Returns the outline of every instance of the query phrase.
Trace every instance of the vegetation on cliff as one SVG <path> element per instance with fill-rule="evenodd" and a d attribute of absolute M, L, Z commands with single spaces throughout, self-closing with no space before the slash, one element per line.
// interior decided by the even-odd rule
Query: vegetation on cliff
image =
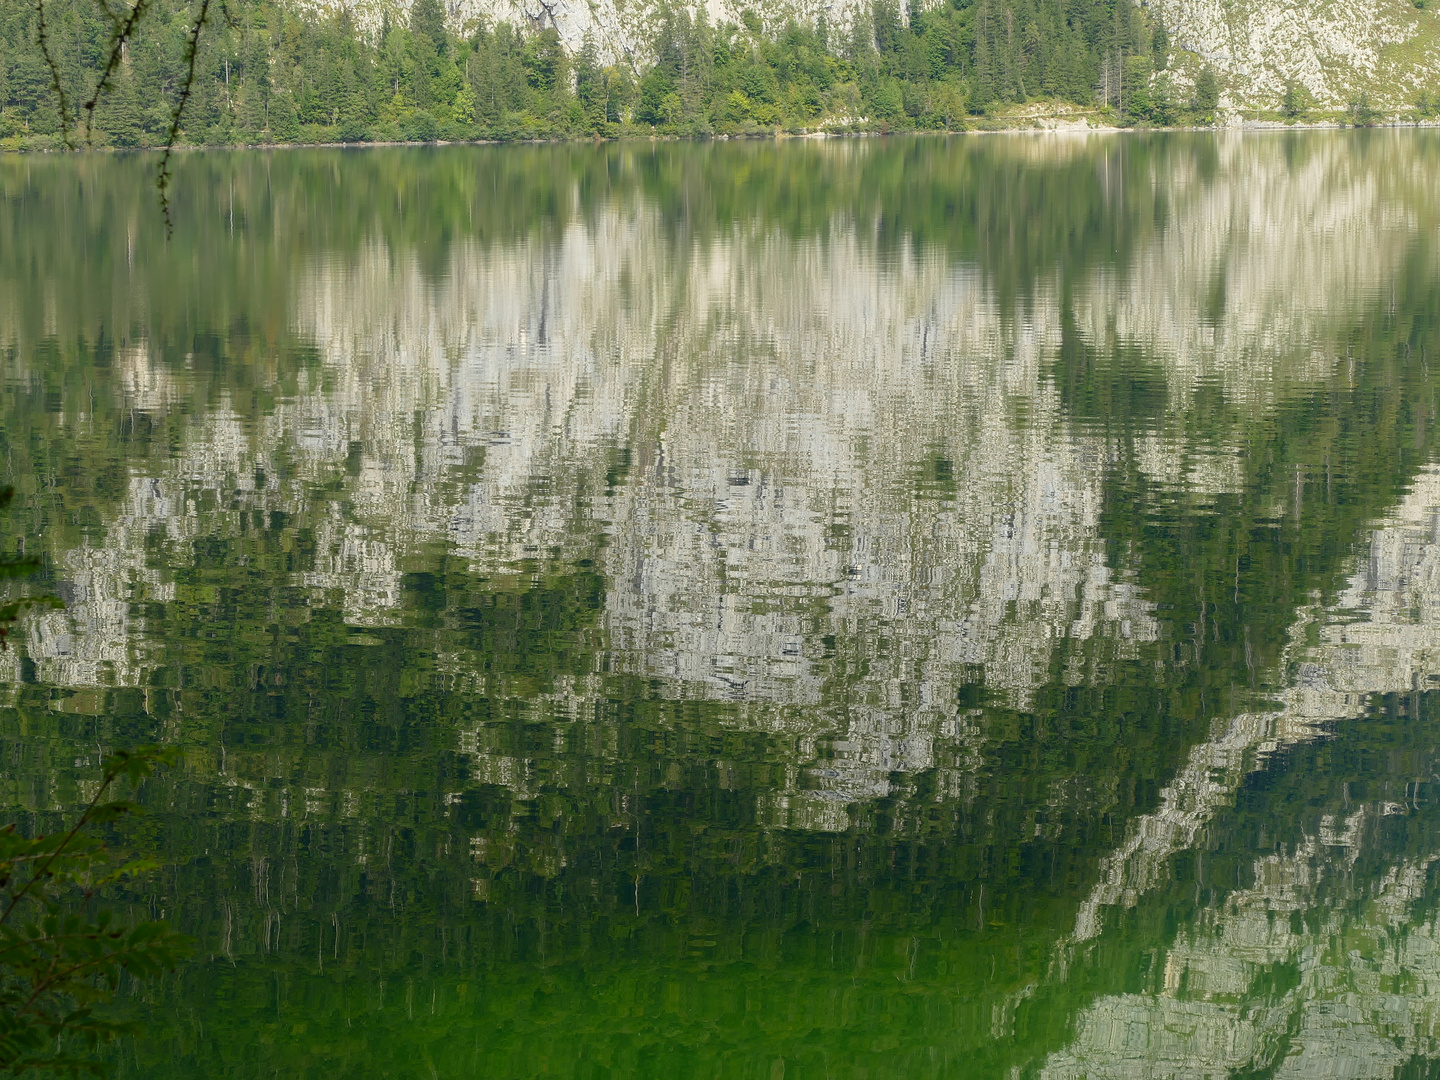
<path fill-rule="evenodd" d="M 368 34 L 346 13 L 319 16 L 268 0 L 240 0 L 206 26 L 197 57 L 196 80 L 179 132 L 180 142 L 210 144 L 610 136 L 629 133 L 720 134 L 785 129 L 878 130 L 953 129 L 997 106 L 1039 100 L 1108 107 L 1120 121 L 1159 124 L 1206 119 L 1214 104 L 1151 76 L 1166 64 L 1166 32 L 1128 0 L 954 0 L 903 14 L 894 0 L 879 0 L 842 32 L 824 24 L 766 29 L 757 17 L 718 26 L 677 7 L 663 19 L 652 61 L 606 64 L 592 43 L 567 51 L 554 28 L 473 25 L 463 37 L 447 30 L 438 0 L 417 0 L 407 26 L 385 25 Z M 44 9 L 55 79 L 40 44 L 40 9 L 25 0 L 0 0 L 0 146 L 41 148 L 63 145 L 61 94 L 72 104 L 87 101 L 109 60 L 116 24 L 93 0 L 52 0 Z M 102 146 L 137 147 L 165 144 L 186 81 L 188 40 L 197 14 L 174 0 L 150 5 L 94 113 L 93 141 Z M 71 106 L 68 119 L 78 132 L 80 109 Z"/>

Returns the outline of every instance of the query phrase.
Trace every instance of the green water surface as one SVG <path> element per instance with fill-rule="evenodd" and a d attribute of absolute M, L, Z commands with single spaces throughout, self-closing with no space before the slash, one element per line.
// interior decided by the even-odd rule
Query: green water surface
<path fill-rule="evenodd" d="M 197 957 L 162 982 L 125 988 L 118 1006 L 147 1032 L 112 1055 L 114 1077 L 349 1078 L 1434 1077 L 1440 1037 L 1440 133 L 1414 131 L 862 140 L 197 153 L 179 158 L 167 240 L 144 156 L 0 157 L 0 481 L 18 488 L 0 546 L 42 552 L 68 609 L 35 619 L 0 658 L 0 797 L 10 818 L 40 829 L 75 811 L 105 749 L 156 740 L 178 746 L 183 762 L 141 791 L 148 813 L 114 836 L 165 865 L 110 899 L 193 935 Z"/>

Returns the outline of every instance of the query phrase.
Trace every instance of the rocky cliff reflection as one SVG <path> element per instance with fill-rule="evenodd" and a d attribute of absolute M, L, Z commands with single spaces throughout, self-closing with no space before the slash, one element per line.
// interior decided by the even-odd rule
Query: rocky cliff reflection
<path fill-rule="evenodd" d="M 1357 760 L 1397 734 L 1374 718 L 1378 694 L 1424 716 L 1440 660 L 1430 583 L 1434 429 L 1435 139 L 1412 134 L 1372 138 L 1068 139 L 259 157 L 192 161 L 188 228 L 215 270 L 187 286 L 128 212 L 89 221 L 99 268 L 55 266 L 20 215 L 84 214 L 113 180 L 95 163 L 77 212 L 49 181 L 12 172 L 0 320 L 8 357 L 10 471 L 42 524 L 73 602 L 7 656 L 13 716 L 94 717 L 98 732 L 157 730 L 191 752 L 166 821 L 183 914 L 216 957 L 293 957 L 431 983 L 435 1011 L 451 964 L 488 965 L 487 986 L 521 985 L 551 957 L 584 969 L 588 1012 L 627 967 L 659 987 L 676 955 L 805 971 L 749 993 L 757 1009 L 802 978 L 819 1005 L 860 970 L 878 1001 L 900 980 L 916 998 L 896 1054 L 869 1040 L 825 1066 L 930 1075 L 1044 1065 L 1054 1076 L 1157 1075 L 1166 1068 L 1304 1067 L 1335 1048 L 1389 1069 L 1426 1054 L 1424 993 L 1403 1023 L 1373 987 L 1424 968 L 1421 917 L 1435 846 L 1420 818 L 1397 844 L 1435 754 L 1420 735 L 1406 796 L 1387 778 L 1322 792 L 1291 762 L 1357 742 Z M 832 1016 L 753 1036 L 695 1004 L 680 1027 L 719 1025 L 738 1076 L 782 1058 L 802 1072 L 868 1024 Z M 526 1075 L 524 1022 L 489 1017 L 483 1063 L 497 1075 Z M 11 775 L 12 801 L 40 810 L 66 804 L 72 768 Z M 16 725 L 16 761 L 58 760 L 87 727 Z M 1365 970 L 1321 944 L 1347 934 L 1414 942 Z M 121 282 L 64 319 L 49 296 L 86 275 Z M 1241 866 L 1264 800 L 1275 823 Z M 1213 846 L 1234 864 L 1228 880 L 1200 870 Z M 1141 956 L 1152 983 L 1114 995 Z M 1339 1027 L 1326 1002 L 1360 1001 Z M 1368 571 L 1350 552 L 1373 534 Z M 776 944 L 749 942 L 754 917 Z"/>
<path fill-rule="evenodd" d="M 1364 1077 L 1421 1075 L 1435 1053 L 1433 1038 L 1440 956 L 1434 934 L 1436 840 L 1433 801 L 1436 760 L 1432 708 L 1420 695 L 1440 678 L 1440 622 L 1436 610 L 1440 474 L 1427 469 L 1400 507 L 1372 533 L 1368 554 L 1332 606 L 1297 623 L 1297 643 L 1317 630 L 1318 643 L 1293 649 L 1281 712 L 1238 718 L 1221 737 L 1196 747 L 1157 811 L 1132 825 L 1132 840 L 1113 857 L 1102 882 L 1081 910 L 1076 939 L 1095 938 L 1102 904 L 1143 904 L 1145 893 L 1163 886 L 1175 853 L 1191 847 L 1202 857 L 1220 838 L 1203 834 L 1216 817 L 1254 813 L 1275 796 L 1245 774 L 1259 769 L 1324 771 L 1325 778 L 1301 783 L 1311 807 L 1297 823 L 1278 817 L 1240 848 L 1254 851 L 1249 884 L 1200 907 L 1174 941 L 1151 957 L 1151 991 L 1104 998 L 1081 1014 L 1075 1044 L 1050 1059 L 1045 1077 L 1158 1077 L 1263 1070 L 1276 1077 Z M 1361 741 L 1367 704 L 1376 695 L 1408 696 L 1409 709 L 1399 708 L 1402 730 Z M 1323 753 L 1342 764 L 1338 769 L 1305 745 L 1323 738 L 1334 741 Z M 1370 761 L 1350 773 L 1358 744 Z M 1232 842 L 1240 830 L 1220 830 Z"/>

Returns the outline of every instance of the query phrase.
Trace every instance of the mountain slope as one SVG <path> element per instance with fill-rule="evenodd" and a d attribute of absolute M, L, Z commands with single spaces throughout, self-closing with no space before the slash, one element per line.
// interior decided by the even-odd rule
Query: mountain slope
<path fill-rule="evenodd" d="M 1434 94 L 1440 72 L 1440 11 L 1433 0 L 1150 0 L 1140 5 L 1169 31 L 1174 78 L 1183 87 L 1205 66 L 1215 69 L 1225 93 L 1222 103 L 1233 109 L 1276 108 L 1288 82 L 1305 87 L 1320 109 L 1340 109 L 1364 93 L 1382 110 L 1393 112 L 1410 107 L 1421 94 Z M 651 61 L 665 10 L 676 6 L 663 0 L 450 0 L 448 14 L 452 28 L 459 31 L 480 21 L 555 28 L 568 50 L 578 51 L 588 33 L 606 58 L 642 68 Z M 868 13 L 871 5 L 861 0 L 765 0 L 757 5 L 740 0 L 706 0 L 688 6 L 714 23 L 758 21 L 773 32 L 792 20 L 814 25 L 822 17 L 836 30 L 847 30 L 857 14 Z M 361 25 L 377 30 L 386 14 L 394 24 L 404 19 L 408 0 L 361 0 L 345 6 Z M 338 0 L 298 0 L 300 6 L 316 12 L 336 9 Z"/>
<path fill-rule="evenodd" d="M 1395 110 L 1412 104 L 1420 93 L 1433 90 L 1440 67 L 1440 12 L 1420 8 L 1407 0 L 1152 0 L 1148 9 L 1169 29 L 1180 67 L 1210 64 L 1220 76 L 1233 106 L 1274 107 L 1291 79 L 1307 88 L 1321 107 L 1342 107 L 1361 93 L 1368 93 L 1380 108 Z"/>

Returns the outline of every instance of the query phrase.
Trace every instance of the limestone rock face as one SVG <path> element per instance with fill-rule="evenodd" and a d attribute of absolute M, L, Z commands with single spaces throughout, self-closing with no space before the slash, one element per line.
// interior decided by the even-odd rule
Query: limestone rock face
<path fill-rule="evenodd" d="M 767 27 L 781 27 L 792 19 L 812 25 L 823 16 L 834 26 L 848 26 L 851 15 L 860 7 L 856 0 L 767 0 L 759 5 L 736 0 L 701 0 L 683 5 L 668 4 L 663 0 L 447 0 L 448 21 L 452 29 L 461 32 L 481 21 L 492 25 L 503 22 L 540 28 L 554 26 L 568 50 L 578 51 L 588 34 L 605 60 L 642 67 L 653 60 L 653 49 L 664 10 L 684 6 L 714 22 L 742 23 L 742 13 L 755 12 Z M 411 0 L 360 0 L 344 5 L 362 27 L 374 32 L 387 14 L 394 23 L 405 20 Z M 296 0 L 300 7 L 322 13 L 340 8 L 340 0 Z"/>
<path fill-rule="evenodd" d="M 1416 7 L 1414 0 L 1147 0 L 1141 5 L 1171 32 L 1171 74 L 1181 89 L 1201 66 L 1214 67 L 1226 92 L 1222 102 L 1232 110 L 1276 107 L 1288 81 L 1307 87 L 1319 108 L 1341 108 L 1363 92 L 1381 109 L 1392 112 L 1407 108 L 1440 72 L 1440 11 Z M 579 50 L 588 34 L 605 60 L 640 68 L 650 62 L 663 10 L 673 6 L 659 0 L 448 0 L 450 25 L 459 32 L 481 21 L 556 28 L 567 49 Z M 778 28 L 792 19 L 812 24 L 823 17 L 834 28 L 847 28 L 855 12 L 869 5 L 858 0 L 691 0 L 690 9 L 714 22 L 742 23 L 742 16 L 759 18 L 767 28 Z M 393 21 L 403 21 L 410 0 L 359 0 L 345 6 L 362 26 L 375 31 L 387 13 Z M 295 0 L 303 8 L 324 12 L 340 7 L 340 0 Z"/>
<path fill-rule="evenodd" d="M 1436 31 L 1440 16 L 1402 0 L 1152 0 L 1148 9 L 1171 31 L 1173 47 L 1214 68 L 1226 86 L 1231 107 L 1250 106 L 1273 107 L 1291 79 L 1309 89 L 1320 106 L 1342 107 L 1354 96 L 1366 91 L 1381 107 L 1400 108 L 1412 102 L 1418 90 L 1432 81 L 1440 61 Z"/>

